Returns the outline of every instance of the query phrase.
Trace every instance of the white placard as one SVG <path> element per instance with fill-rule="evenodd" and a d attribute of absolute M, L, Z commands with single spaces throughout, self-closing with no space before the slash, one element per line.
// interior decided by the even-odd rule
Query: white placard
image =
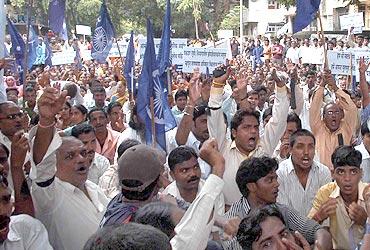
<path fill-rule="evenodd" d="M 175 65 L 183 64 L 183 51 L 184 49 L 187 45 L 187 39 L 185 38 L 171 38 L 171 50 L 172 64 L 177 64 Z M 139 41 L 138 39 L 139 43 L 138 49 L 136 55 L 136 61 L 139 61 L 140 64 L 142 64 L 146 46 L 146 38 L 140 38 Z M 155 49 L 156 54 L 157 56 L 159 50 L 160 44 L 160 38 L 156 38 L 154 39 Z"/>
<path fill-rule="evenodd" d="M 73 64 L 74 62 L 74 60 L 76 56 L 76 52 L 73 50 L 69 50 L 71 51 L 57 52 L 53 53 L 51 60 L 52 60 L 52 65 L 56 65 Z"/>
<path fill-rule="evenodd" d="M 351 59 L 352 61 L 352 75 L 356 75 L 356 68 L 355 59 L 354 55 L 351 55 L 351 52 L 347 51 L 334 51 L 328 50 L 327 52 L 329 69 L 331 70 L 332 74 L 341 75 L 351 75 L 350 64 L 351 66 Z"/>
<path fill-rule="evenodd" d="M 117 43 L 113 43 L 111 50 L 110 49 L 108 57 L 120 57 L 119 51 L 120 52 L 121 52 L 122 57 L 125 57 L 127 52 L 128 42 L 124 41 L 119 41 L 118 43 L 120 51 L 118 49 Z"/>
<path fill-rule="evenodd" d="M 220 39 L 228 39 L 233 37 L 233 30 L 218 30 L 217 33 L 217 37 Z"/>
<path fill-rule="evenodd" d="M 186 47 L 184 50 L 183 63 L 183 67 L 182 71 L 187 73 L 191 73 L 195 67 L 199 67 L 201 73 L 206 73 L 207 66 L 211 73 L 216 67 L 220 65 L 225 64 L 227 56 L 227 48 L 202 48 Z"/>
<path fill-rule="evenodd" d="M 370 62 L 370 51 L 357 51 L 353 54 L 355 55 L 356 73 L 356 81 L 359 82 L 359 62 L 361 57 L 364 57 L 366 65 L 367 64 Z M 366 79 L 368 83 L 370 80 L 370 68 L 368 68 L 368 70 L 366 72 Z"/>
<path fill-rule="evenodd" d="M 90 26 L 82 25 L 76 25 L 76 34 L 85 35 L 91 36 L 91 28 Z"/>
<path fill-rule="evenodd" d="M 342 30 L 347 30 L 351 28 L 352 27 L 364 27 L 363 12 L 358 12 L 360 13 L 356 13 L 345 15 L 340 16 L 340 25 Z"/>

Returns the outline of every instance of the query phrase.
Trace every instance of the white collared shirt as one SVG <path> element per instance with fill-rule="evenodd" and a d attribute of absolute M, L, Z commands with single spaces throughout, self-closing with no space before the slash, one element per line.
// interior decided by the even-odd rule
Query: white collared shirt
<path fill-rule="evenodd" d="M 59 135 L 55 133 L 51 143 L 42 161 L 36 167 L 32 157 L 31 162 L 33 180 L 31 190 L 31 194 L 34 202 L 36 218 L 40 219 L 48 230 L 51 245 L 56 249 L 61 250 L 82 249 L 85 243 L 91 235 L 95 233 L 104 214 L 109 201 L 97 185 L 88 180 L 86 181 L 85 186 L 89 196 L 88 198 L 83 191 L 69 183 L 61 180 L 55 176 L 56 168 L 56 151 L 60 146 L 62 142 Z M 37 126 L 30 131 L 30 137 L 33 144 Z M 36 184 L 38 183 L 52 180 L 54 178 L 50 185 L 43 187 Z M 33 154 L 33 145 L 31 148 L 31 157 Z"/>
<path fill-rule="evenodd" d="M 104 173 L 108 168 L 110 165 L 109 160 L 105 157 L 97 153 L 95 153 L 94 159 L 89 169 L 88 178 L 90 181 L 98 185 L 99 181 L 99 179 Z"/>
<path fill-rule="evenodd" d="M 170 243 L 173 250 L 182 250 L 186 249 L 197 250 L 203 250 L 207 247 L 208 238 L 211 232 L 214 223 L 215 213 L 212 213 L 215 206 L 215 202 L 217 198 L 221 193 L 224 183 L 222 179 L 215 175 L 211 174 L 205 182 L 202 189 L 188 209 L 177 226 L 175 228 L 176 235 L 171 239 Z M 212 218 L 210 219 L 211 214 Z"/>
<path fill-rule="evenodd" d="M 278 176 L 278 181 L 280 185 L 277 200 L 277 202 L 291 207 L 298 211 L 302 216 L 307 216 L 312 206 L 312 202 L 314 199 L 316 194 L 320 187 L 332 181 L 331 174 L 329 168 L 322 164 L 314 161 L 310 170 L 305 189 L 301 184 L 295 172 L 291 157 L 279 163 L 279 167 L 276 172 Z"/>
<path fill-rule="evenodd" d="M 362 159 L 361 168 L 363 172 L 362 182 L 370 183 L 370 155 L 365 146 L 363 142 L 362 143 L 354 148 L 359 151 L 360 151 L 362 155 Z"/>
<path fill-rule="evenodd" d="M 0 246 L 0 250 L 20 250 L 24 249 L 31 250 L 53 250 L 49 242 L 48 235 L 44 225 L 39 221 L 28 215 L 22 214 L 22 215 L 10 216 L 9 232 L 7 238 Z"/>
<path fill-rule="evenodd" d="M 106 170 L 100 178 L 99 181 L 99 186 L 107 197 L 108 199 L 112 199 L 119 193 L 120 193 L 119 183 L 119 179 L 117 170 L 118 168 L 117 164 L 113 164 Z"/>

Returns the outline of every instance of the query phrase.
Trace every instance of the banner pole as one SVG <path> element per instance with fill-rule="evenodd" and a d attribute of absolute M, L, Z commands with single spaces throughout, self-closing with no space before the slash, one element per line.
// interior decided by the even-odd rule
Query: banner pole
<path fill-rule="evenodd" d="M 328 65 L 327 50 L 325 42 L 324 30 L 323 29 L 322 21 L 321 17 L 320 10 L 318 12 L 318 16 L 320 28 L 321 39 L 323 43 L 324 49 L 324 69 L 328 69 Z"/>
<path fill-rule="evenodd" d="M 154 99 L 152 95 L 150 98 L 150 104 L 151 120 L 152 137 L 152 145 L 155 149 L 156 145 L 156 135 L 155 122 L 154 118 L 155 120 L 154 107 Z"/>

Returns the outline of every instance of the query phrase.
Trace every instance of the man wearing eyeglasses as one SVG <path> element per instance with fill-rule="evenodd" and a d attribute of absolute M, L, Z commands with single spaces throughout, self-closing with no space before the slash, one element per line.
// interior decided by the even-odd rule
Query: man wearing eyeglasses
<path fill-rule="evenodd" d="M 314 94 L 309 112 L 310 127 L 315 138 L 321 138 L 317 142 L 316 149 L 321 163 L 327 166 L 333 171 L 333 166 L 331 162 L 330 155 L 334 152 L 335 148 L 341 145 L 350 145 L 352 137 L 356 134 L 357 120 L 357 108 L 355 104 L 351 99 L 351 97 L 342 90 L 338 88 L 332 75 L 329 70 L 325 70 L 319 87 L 317 89 Z M 324 90 L 326 85 L 328 85 L 329 89 L 334 93 L 338 101 L 329 103 L 324 106 L 322 119 L 320 111 L 323 103 Z"/>

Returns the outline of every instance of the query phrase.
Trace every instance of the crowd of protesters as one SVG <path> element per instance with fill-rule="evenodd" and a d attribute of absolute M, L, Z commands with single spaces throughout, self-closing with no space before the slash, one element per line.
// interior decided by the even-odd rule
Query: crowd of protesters
<path fill-rule="evenodd" d="M 0 60 L 0 68 L 5 70 L 0 106 L 0 249 L 59 249 L 63 250 L 94 249 L 177 249 L 181 250 L 226 249 L 370 249 L 370 175 L 370 99 L 366 75 L 369 65 L 363 58 L 359 61 L 358 84 L 348 75 L 332 75 L 325 63 L 325 50 L 344 50 L 352 48 L 370 51 L 367 37 L 359 36 L 347 40 L 325 39 L 298 39 L 284 35 L 281 39 L 257 37 L 244 42 L 242 52 L 237 38 L 231 39 L 230 45 L 233 58 L 209 74 L 202 74 L 199 68 L 194 68 L 193 73 L 184 73 L 173 68 L 171 75 L 171 91 L 167 98 L 178 126 L 166 133 L 166 151 L 145 144 L 145 124 L 138 113 L 136 102 L 136 89 L 131 94 L 126 90 L 130 80 L 122 76 L 122 59 L 111 59 L 105 65 L 86 60 L 80 69 L 75 65 L 45 66 L 42 60 L 30 70 L 23 85 L 19 75 L 11 65 L 12 61 L 7 58 Z M 54 52 L 85 46 L 88 50 L 90 45 L 76 39 L 61 44 L 53 36 L 44 38 L 49 40 Z M 136 88 L 141 69 L 138 64 L 134 69 Z"/>

